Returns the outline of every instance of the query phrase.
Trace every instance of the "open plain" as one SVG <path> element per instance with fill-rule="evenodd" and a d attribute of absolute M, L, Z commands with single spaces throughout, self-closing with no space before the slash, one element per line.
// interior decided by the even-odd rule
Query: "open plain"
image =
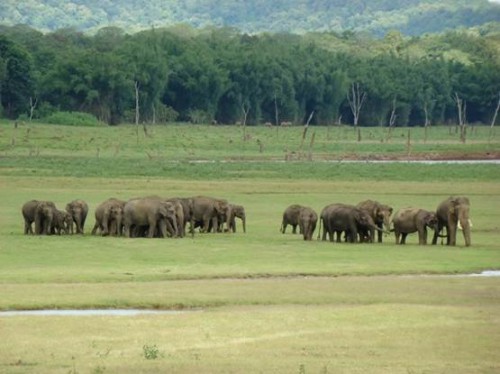
<path fill-rule="evenodd" d="M 134 126 L 87 128 L 4 122 L 0 124 L 0 310 L 87 309 L 123 309 L 174 310 L 182 313 L 126 316 L 0 316 L 0 373 L 190 373 L 270 373 L 495 373 L 499 371 L 500 277 L 472 277 L 467 274 L 500 269 L 500 164 L 412 163 L 408 160 L 496 159 L 500 153 L 500 138 L 487 127 L 472 128 L 464 145 L 452 128 L 402 129 L 363 128 L 360 133 L 348 127 L 286 128 L 199 126 L 149 126 L 148 136 Z M 471 201 L 472 247 L 465 247 L 460 232 L 457 246 L 418 246 L 416 234 L 410 235 L 406 246 L 395 246 L 393 235 L 384 236 L 384 243 L 364 244 L 331 243 L 315 240 L 307 243 L 298 235 L 280 233 L 281 216 L 286 206 L 295 203 L 311 206 L 318 212 L 327 204 L 337 202 L 353 204 L 372 198 L 397 208 L 413 206 L 432 210 L 449 195 L 467 195 Z M 223 198 L 246 207 L 248 232 L 243 233 L 239 224 L 236 233 L 198 234 L 180 239 L 134 239 L 90 236 L 95 205 L 112 196 L 124 199 L 155 194 L 167 197 L 205 195 Z M 53 200 L 60 209 L 75 198 L 85 199 L 91 207 L 83 235 L 23 236 L 22 203 L 31 199 Z M 372 159 L 387 160 L 398 159 L 399 163 L 369 163 Z"/>

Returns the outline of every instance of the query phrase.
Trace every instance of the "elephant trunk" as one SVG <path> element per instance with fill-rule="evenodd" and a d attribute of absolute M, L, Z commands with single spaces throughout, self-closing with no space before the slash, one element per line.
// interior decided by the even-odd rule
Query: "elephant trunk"
<path fill-rule="evenodd" d="M 243 232 L 246 233 L 246 218 L 244 214 L 241 219 L 242 221 Z"/>
<path fill-rule="evenodd" d="M 117 236 L 121 236 L 122 232 L 122 216 L 120 215 L 119 214 L 116 218 L 116 230 L 114 234 Z"/>
<path fill-rule="evenodd" d="M 466 247 L 471 245 L 471 227 L 469 219 L 464 217 L 461 217 L 460 220 L 460 224 L 462 229 L 465 242 Z"/>

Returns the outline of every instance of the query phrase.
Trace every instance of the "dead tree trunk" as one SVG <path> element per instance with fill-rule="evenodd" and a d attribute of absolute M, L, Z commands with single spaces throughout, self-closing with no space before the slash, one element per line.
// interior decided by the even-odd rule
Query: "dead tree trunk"
<path fill-rule="evenodd" d="M 462 143 L 466 143 L 466 102 L 465 102 L 459 97 L 458 93 L 455 92 L 455 97 L 454 99 L 457 105 L 458 117 L 458 124 L 460 131 L 460 139 Z"/>
<path fill-rule="evenodd" d="M 491 137 L 494 125 L 495 125 L 496 120 L 500 107 L 500 94 L 499 92 L 499 97 L 497 103 L 496 109 L 493 116 L 491 123 L 490 130 L 490 137 Z"/>
<path fill-rule="evenodd" d="M 138 131 L 139 125 L 139 118 L 140 114 L 139 109 L 140 111 L 139 104 L 139 82 L 137 81 L 134 82 L 135 94 L 135 119 L 136 131 L 137 143 L 139 139 L 139 129 Z"/>
<path fill-rule="evenodd" d="M 37 98 L 35 98 L 34 102 L 32 97 L 31 96 L 29 100 L 30 112 L 29 120 L 31 123 L 34 113 L 35 108 L 36 110 L 37 100 L 38 102 Z"/>
<path fill-rule="evenodd" d="M 428 127 L 430 123 L 428 109 L 428 105 L 426 101 L 423 108 L 425 116 L 424 129 L 424 145 L 427 141 L 427 133 Z"/>
<path fill-rule="evenodd" d="M 304 126 L 300 147 L 300 151 L 299 154 L 302 155 L 303 148 L 304 142 L 306 138 L 307 132 L 311 119 L 312 120 L 314 113 L 314 109 L 310 114 L 308 119 Z"/>
<path fill-rule="evenodd" d="M 241 107 L 242 107 L 243 115 L 243 119 L 242 123 L 243 129 L 243 139 L 244 141 L 248 140 L 247 138 L 246 129 L 246 125 L 248 113 L 250 109 L 250 107 L 249 105 L 246 109 L 244 104 L 242 104 Z"/>
<path fill-rule="evenodd" d="M 353 115 L 354 126 L 357 127 L 359 120 L 360 111 L 363 104 L 366 98 L 366 93 L 360 89 L 359 83 L 352 83 L 351 87 L 351 91 L 347 95 L 347 99 Z"/>

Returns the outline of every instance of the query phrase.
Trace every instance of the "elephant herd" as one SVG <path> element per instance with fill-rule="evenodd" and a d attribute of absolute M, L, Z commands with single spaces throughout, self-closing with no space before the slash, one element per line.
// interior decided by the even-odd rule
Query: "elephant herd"
<path fill-rule="evenodd" d="M 190 224 L 189 232 L 194 235 L 194 229 L 199 227 L 200 232 L 218 232 L 227 231 L 236 232 L 236 218 L 241 219 L 243 229 L 246 233 L 246 219 L 245 210 L 243 206 L 230 203 L 226 200 L 203 196 L 199 196 L 187 198 L 164 198 L 157 196 L 149 196 L 131 199 L 127 201 L 114 198 L 109 198 L 98 205 L 95 209 L 95 224 L 92 230 L 92 235 L 136 237 L 184 237 L 186 233 L 186 225 Z M 88 211 L 88 204 L 82 200 L 75 200 L 67 204 L 65 210 L 58 210 L 52 201 L 31 200 L 25 203 L 21 209 L 25 224 L 24 233 L 42 235 L 84 233 L 84 226 Z M 32 226 L 34 221 L 35 227 L 34 232 Z"/>
<path fill-rule="evenodd" d="M 435 212 L 419 208 L 403 208 L 394 213 L 391 206 L 372 200 L 363 201 L 356 205 L 337 203 L 325 206 L 319 216 L 312 208 L 296 204 L 290 206 L 284 211 L 280 232 L 285 233 L 288 225 L 292 226 L 293 234 L 299 228 L 304 240 L 312 240 L 319 219 L 318 239 L 333 241 L 360 242 L 382 242 L 383 233 L 394 232 L 396 244 L 405 244 L 408 234 L 418 232 L 419 244 L 423 245 L 427 244 L 427 228 L 434 230 L 432 244 L 436 244 L 439 237 L 446 237 L 446 245 L 456 245 L 457 230 L 462 229 L 466 247 L 471 245 L 471 225 L 469 217 L 470 203 L 467 197 L 460 196 L 447 198 L 439 204 Z M 196 227 L 201 232 L 236 232 L 236 218 L 241 219 L 243 232 L 246 232 L 246 219 L 245 208 L 241 205 L 233 204 L 224 199 L 202 196 L 183 198 L 163 198 L 155 195 L 124 200 L 110 198 L 99 204 L 95 209 L 95 224 L 92 230 L 92 235 L 136 237 L 185 237 L 187 223 L 192 236 Z M 22 206 L 25 234 L 49 235 L 58 234 L 84 234 L 84 227 L 89 209 L 88 204 L 79 198 L 66 204 L 65 210 L 59 210 L 52 201 L 30 200 Z M 447 233 L 441 234 L 444 228 Z"/>
<path fill-rule="evenodd" d="M 435 211 L 412 207 L 399 209 L 393 216 L 393 207 L 373 200 L 363 201 L 356 205 L 337 203 L 327 205 L 322 210 L 319 216 L 312 208 L 296 204 L 291 205 L 284 210 L 280 232 L 285 233 L 288 224 L 292 227 L 292 232 L 296 233 L 297 225 L 305 240 L 311 240 L 319 220 L 318 239 L 340 242 L 344 240 L 351 243 L 360 242 L 374 242 L 376 231 L 378 242 L 382 242 L 382 233 L 394 232 L 396 244 L 405 244 L 407 235 L 417 231 L 420 245 L 427 245 L 427 228 L 434 230 L 432 244 L 437 244 L 438 237 L 446 237 L 447 245 L 456 245 L 457 229 L 462 229 L 466 247 L 471 245 L 471 223 L 469 218 L 470 204 L 468 197 L 450 197 L 441 202 Z M 446 228 L 446 234 L 440 233 Z"/>

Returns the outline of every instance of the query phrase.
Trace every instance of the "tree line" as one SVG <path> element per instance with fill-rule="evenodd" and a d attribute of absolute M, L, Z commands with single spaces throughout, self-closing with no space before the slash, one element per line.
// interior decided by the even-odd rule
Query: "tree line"
<path fill-rule="evenodd" d="M 295 33 L 351 30 L 381 36 L 391 29 L 396 29 L 407 35 L 414 35 L 482 25 L 489 22 L 497 22 L 500 17 L 500 5 L 487 0 L 316 0 L 251 0 L 247 1 L 233 0 L 124 0 L 117 1 L 73 0 L 2 0 L 0 7 L 0 24 L 10 25 L 25 24 L 42 31 L 53 31 L 66 27 L 74 27 L 80 31 L 95 31 L 104 26 L 116 26 L 135 31 L 143 30 L 152 26 L 163 27 L 183 23 L 197 28 L 210 26 L 215 27 L 230 26 L 247 33 L 270 32 L 291 32 Z"/>
<path fill-rule="evenodd" d="M 396 32 L 389 33 L 382 39 L 369 38 L 355 33 L 281 34 L 245 34 L 230 28 L 209 28 L 200 32 L 184 26 L 167 29 L 152 29 L 132 34 L 115 27 L 102 28 L 94 35 L 87 35 L 72 29 L 62 29 L 45 34 L 24 26 L 0 27 L 0 117 L 13 118 L 43 119 L 55 112 L 87 112 L 111 126 L 126 122 L 159 123 L 186 121 L 197 123 L 254 124 L 290 122 L 294 124 L 329 124 L 340 123 L 364 126 L 408 126 L 464 122 L 490 124 L 499 103 L 500 81 L 500 62 L 497 43 L 484 36 L 466 31 L 449 32 L 436 38 L 422 37 L 407 38 Z M 357 50 L 345 47 L 363 44 L 368 47 Z"/>

